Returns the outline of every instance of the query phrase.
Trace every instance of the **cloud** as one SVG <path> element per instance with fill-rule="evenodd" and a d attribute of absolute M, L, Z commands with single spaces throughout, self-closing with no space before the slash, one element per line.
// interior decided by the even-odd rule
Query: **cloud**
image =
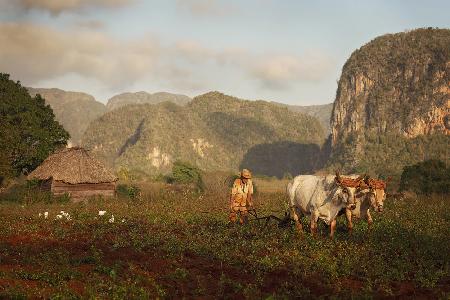
<path fill-rule="evenodd" d="M 279 89 L 288 88 L 291 83 L 298 81 L 319 81 L 325 77 L 333 68 L 333 60 L 328 56 L 319 52 L 314 53 L 310 52 L 301 56 L 285 55 L 266 55 L 251 63 L 249 72 L 263 85 L 261 86 L 271 89 Z"/>
<path fill-rule="evenodd" d="M 277 90 L 287 88 L 299 81 L 319 81 L 329 74 L 334 65 L 333 60 L 327 55 L 319 51 L 307 52 L 301 55 L 277 54 L 256 54 L 241 48 L 228 48 L 217 50 L 205 47 L 195 41 L 189 40 L 184 40 L 175 44 L 175 55 L 196 64 L 204 64 L 212 62 L 220 66 L 231 66 L 246 74 L 250 79 L 255 80 L 264 88 Z"/>
<path fill-rule="evenodd" d="M 69 73 L 73 73 L 97 79 L 106 82 L 112 86 L 126 86 L 152 70 L 159 54 L 159 43 L 151 37 L 145 37 L 137 41 L 118 41 L 103 33 L 88 31 L 58 31 L 47 27 L 29 24 L 0 23 L 0 44 L 5 46 L 0 48 L 0 69 L 4 72 L 9 72 L 24 81 L 33 82 L 48 78 L 54 78 Z"/>
<path fill-rule="evenodd" d="M 132 2 L 134 0 L 15 0 L 18 8 L 25 10 L 40 10 L 49 12 L 53 15 L 57 15 L 63 12 L 76 11 L 82 11 L 85 9 L 93 7 L 104 8 L 115 8 L 119 7 L 124 6 Z"/>
<path fill-rule="evenodd" d="M 215 16 L 221 16 L 228 15 L 236 11 L 236 8 L 228 2 L 223 3 L 218 0 L 176 0 L 177 8 L 181 10 L 181 11 L 185 11 L 196 17 Z"/>
<path fill-rule="evenodd" d="M 285 85 L 289 81 L 295 78 L 295 75 L 299 73 L 299 69 L 302 67 L 300 62 L 297 58 L 290 56 L 279 56 L 277 57 L 272 57 L 255 64 L 252 71 L 256 78 L 260 80 L 264 83 L 271 87 L 281 87 Z"/>
<path fill-rule="evenodd" d="M 105 24 L 103 22 L 96 20 L 79 20 L 81 21 L 77 21 L 73 24 L 77 27 L 93 30 L 98 30 L 103 29 L 105 28 Z"/>
<path fill-rule="evenodd" d="M 171 66 L 168 68 L 161 69 L 161 73 L 163 80 L 159 83 L 166 88 L 171 90 L 175 89 L 178 91 L 183 91 L 187 93 L 194 91 L 198 91 L 208 89 L 208 83 L 206 78 L 203 78 L 193 71 L 185 68 L 179 68 L 175 66 Z"/>
<path fill-rule="evenodd" d="M 201 62 L 212 58 L 216 55 L 212 49 L 208 49 L 197 42 L 192 40 L 182 40 L 177 42 L 176 42 L 173 49 L 175 52 L 174 54 L 195 63 Z"/>
<path fill-rule="evenodd" d="M 103 90 L 124 91 L 133 87 L 163 89 L 194 95 L 211 89 L 234 88 L 238 83 L 248 85 L 248 90 L 253 88 L 276 92 L 287 90 L 303 81 L 319 81 L 328 75 L 333 64 L 328 56 L 317 51 L 300 55 L 286 54 L 258 54 L 251 50 L 234 47 L 216 49 L 205 46 L 194 40 L 182 40 L 171 43 L 161 43 L 159 39 L 149 35 L 131 39 L 120 39 L 109 35 L 104 31 L 95 31 L 90 28 L 78 27 L 63 30 L 30 23 L 0 23 L 0 50 L 0 71 L 8 73 L 30 86 L 41 83 L 62 82 L 67 86 L 71 80 L 80 83 L 81 79 L 94 82 Z M 102 97 L 107 93 L 102 92 Z"/>

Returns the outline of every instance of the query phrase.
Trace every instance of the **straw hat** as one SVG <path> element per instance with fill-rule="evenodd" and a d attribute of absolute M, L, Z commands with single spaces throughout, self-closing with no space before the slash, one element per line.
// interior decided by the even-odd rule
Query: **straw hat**
<path fill-rule="evenodd" d="M 249 179 L 253 178 L 252 177 L 251 172 L 247 169 L 243 169 L 241 173 L 241 177 Z"/>

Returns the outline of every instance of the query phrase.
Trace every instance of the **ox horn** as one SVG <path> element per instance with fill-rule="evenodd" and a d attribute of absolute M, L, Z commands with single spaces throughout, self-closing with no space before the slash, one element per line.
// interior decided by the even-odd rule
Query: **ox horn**
<path fill-rule="evenodd" d="M 362 175 L 355 179 L 356 183 L 359 188 L 366 188 L 367 185 L 364 180 L 367 175 L 366 173 L 363 175 Z"/>
<path fill-rule="evenodd" d="M 336 170 L 336 177 L 335 178 L 338 183 L 341 183 L 342 182 L 342 178 L 341 178 L 338 170 Z"/>
<path fill-rule="evenodd" d="M 358 181 L 358 182 L 364 179 L 367 175 L 368 174 L 363 174 L 365 175 L 362 175 L 357 178 L 356 177 L 356 181 Z"/>
<path fill-rule="evenodd" d="M 371 189 L 373 188 L 371 181 L 370 175 L 365 174 L 363 181 L 366 186 Z"/>

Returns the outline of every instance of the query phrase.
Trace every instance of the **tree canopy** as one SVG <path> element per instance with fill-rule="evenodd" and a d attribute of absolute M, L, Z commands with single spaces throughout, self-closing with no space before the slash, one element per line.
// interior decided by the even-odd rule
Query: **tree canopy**
<path fill-rule="evenodd" d="M 416 164 L 404 167 L 401 179 L 400 190 L 409 190 L 419 194 L 446 194 L 450 193 L 450 168 L 448 168 L 444 162 L 437 160 L 427 160 Z"/>
<path fill-rule="evenodd" d="M 39 94 L 32 98 L 27 91 L 20 83 L 10 80 L 8 74 L 0 73 L 0 182 L 4 178 L 16 176 L 22 173 L 27 174 L 38 166 L 51 152 L 60 147 L 66 145 L 69 135 L 65 130 L 55 119 L 52 109 L 47 105 L 42 97 Z"/>

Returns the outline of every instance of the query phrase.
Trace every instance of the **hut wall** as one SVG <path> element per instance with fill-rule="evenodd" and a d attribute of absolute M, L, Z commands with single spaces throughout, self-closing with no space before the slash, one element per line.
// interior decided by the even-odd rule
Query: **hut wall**
<path fill-rule="evenodd" d="M 39 186 L 40 190 L 44 191 L 48 191 L 49 193 L 51 190 L 52 182 L 53 180 L 51 179 L 47 179 L 49 180 L 45 180 L 41 181 Z"/>
<path fill-rule="evenodd" d="M 62 195 L 66 193 L 70 194 L 71 198 L 86 198 L 94 196 L 114 197 L 115 193 L 115 183 L 98 183 L 70 184 L 59 181 L 54 180 L 51 186 L 51 190 L 54 195 Z"/>

